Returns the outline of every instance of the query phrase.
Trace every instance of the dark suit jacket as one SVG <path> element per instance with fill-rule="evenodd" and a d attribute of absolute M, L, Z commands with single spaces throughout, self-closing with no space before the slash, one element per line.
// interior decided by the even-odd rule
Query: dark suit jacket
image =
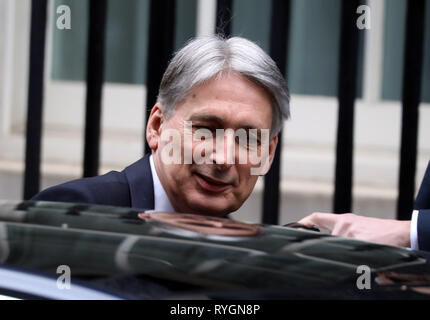
<path fill-rule="evenodd" d="M 34 196 L 31 200 L 57 201 L 83 203 L 129 207 L 140 209 L 154 209 L 154 199 L 153 180 L 149 160 L 149 155 L 146 156 L 127 167 L 122 172 L 112 171 L 100 176 L 75 180 L 49 188 Z"/>
<path fill-rule="evenodd" d="M 417 224 L 418 240 L 418 245 L 420 250 L 430 251 L 430 162 L 429 162 L 415 202 L 414 209 L 419 211 Z"/>

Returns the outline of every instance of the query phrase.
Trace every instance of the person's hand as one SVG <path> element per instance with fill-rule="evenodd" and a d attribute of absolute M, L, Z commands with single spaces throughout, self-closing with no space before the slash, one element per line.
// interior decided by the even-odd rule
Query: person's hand
<path fill-rule="evenodd" d="M 329 230 L 331 234 L 344 237 L 348 237 L 366 241 L 389 245 L 403 247 L 410 247 L 410 221 L 403 221 L 359 216 L 351 213 L 341 214 L 325 213 L 315 212 L 297 222 L 310 227 L 316 226 L 320 228 Z"/>

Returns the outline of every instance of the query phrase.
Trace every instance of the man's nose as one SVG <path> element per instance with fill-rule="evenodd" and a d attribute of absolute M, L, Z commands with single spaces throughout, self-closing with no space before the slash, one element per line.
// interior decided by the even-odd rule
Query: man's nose
<path fill-rule="evenodd" d="M 235 164 L 235 147 L 234 138 L 232 134 L 225 134 L 222 138 L 218 136 L 215 142 L 214 149 L 212 154 L 212 158 L 213 162 L 216 166 L 220 168 L 225 169 L 229 168 Z"/>

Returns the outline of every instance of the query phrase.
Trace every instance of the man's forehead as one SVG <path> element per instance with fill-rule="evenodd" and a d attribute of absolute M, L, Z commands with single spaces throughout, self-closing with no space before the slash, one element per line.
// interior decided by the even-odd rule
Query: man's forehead
<path fill-rule="evenodd" d="M 229 76 L 223 76 L 217 79 L 212 79 L 193 88 L 182 102 L 178 104 L 176 109 L 180 112 L 184 119 L 188 121 L 205 121 L 218 124 L 222 127 L 229 124 L 233 127 L 253 128 L 262 129 L 270 129 L 272 122 L 272 107 L 270 97 L 266 91 L 244 77 L 239 75 L 234 74 Z"/>

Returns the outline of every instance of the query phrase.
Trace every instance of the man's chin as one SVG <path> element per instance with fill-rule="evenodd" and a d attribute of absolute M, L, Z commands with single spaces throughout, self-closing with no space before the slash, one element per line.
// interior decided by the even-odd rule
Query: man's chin
<path fill-rule="evenodd" d="M 219 203 L 212 204 L 207 202 L 203 203 L 195 203 L 190 206 L 190 213 L 202 215 L 210 216 L 223 217 L 236 210 L 231 206 L 227 205 L 223 205 Z"/>

